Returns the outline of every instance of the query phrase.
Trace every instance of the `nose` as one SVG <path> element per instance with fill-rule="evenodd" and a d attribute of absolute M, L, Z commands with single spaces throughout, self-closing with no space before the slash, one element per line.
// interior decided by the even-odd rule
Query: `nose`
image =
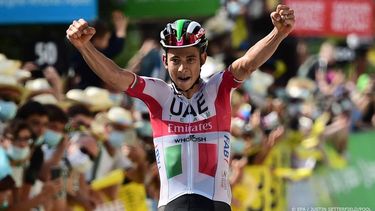
<path fill-rule="evenodd" d="M 187 66 L 186 63 L 182 62 L 181 63 L 178 69 L 179 72 L 184 72 L 185 71 Z"/>

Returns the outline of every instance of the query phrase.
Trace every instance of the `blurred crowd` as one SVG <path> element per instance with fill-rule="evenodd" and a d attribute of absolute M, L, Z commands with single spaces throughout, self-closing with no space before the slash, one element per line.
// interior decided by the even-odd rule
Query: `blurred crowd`
<path fill-rule="evenodd" d="M 143 103 L 113 89 L 104 83 L 94 74 L 78 53 L 73 55 L 68 70 L 62 71 L 51 65 L 42 65 L 35 61 L 20 61 L 8 59 L 6 55 L 0 54 L 0 210 L 156 210 L 159 192 L 159 181 L 148 111 Z M 324 165 L 339 169 L 345 167 L 348 160 L 347 149 L 349 134 L 354 131 L 373 129 L 375 122 L 374 46 L 370 40 L 352 35 L 345 39 L 333 40 L 321 40 L 318 52 L 313 54 L 308 41 L 291 36 L 285 40 L 273 57 L 258 70 L 232 94 L 232 108 L 231 173 L 229 177 L 233 191 L 232 210 L 286 210 L 287 204 L 285 183 L 296 183 L 312 175 L 319 166 Z M 222 70 L 240 56 L 253 44 L 272 29 L 269 14 L 278 2 L 255 0 L 224 0 L 221 8 L 214 17 L 203 21 L 209 39 L 207 63 L 202 67 L 201 76 L 206 81 L 215 73 Z M 152 28 L 145 24 L 141 29 L 142 44 L 125 67 L 141 75 L 161 78 L 168 81 L 168 75 L 161 61 L 162 50 L 159 43 L 158 32 L 151 34 Z M 93 24 L 97 31 L 91 42 L 104 54 L 113 59 L 121 52 L 126 43 L 128 20 L 121 12 L 114 11 L 113 16 L 113 31 L 106 22 L 98 21 Z"/>

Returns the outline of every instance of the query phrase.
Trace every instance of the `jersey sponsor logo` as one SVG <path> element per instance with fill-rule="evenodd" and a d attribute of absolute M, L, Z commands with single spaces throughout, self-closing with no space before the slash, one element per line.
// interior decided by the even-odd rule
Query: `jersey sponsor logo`
<path fill-rule="evenodd" d="M 228 163 L 229 163 L 230 149 L 230 140 L 228 136 L 226 135 L 224 135 L 224 149 L 223 147 L 224 160 Z"/>
<path fill-rule="evenodd" d="M 161 167 L 160 156 L 160 152 L 157 144 L 155 147 L 155 152 L 156 160 L 158 168 L 159 170 Z"/>
<path fill-rule="evenodd" d="M 198 95 L 196 102 L 195 100 L 196 105 L 196 109 L 190 104 L 186 104 L 181 101 L 177 102 L 177 96 L 173 97 L 170 107 L 170 118 L 172 118 L 172 116 L 179 116 L 183 118 L 188 117 L 186 116 L 191 115 L 194 117 L 205 114 L 207 118 L 210 113 L 209 111 L 208 113 L 208 107 L 206 104 L 203 93 L 199 94 L 201 95 Z"/>
<path fill-rule="evenodd" d="M 207 140 L 207 138 L 205 137 L 198 137 L 194 135 L 191 135 L 188 137 L 175 139 L 175 141 L 174 139 L 175 143 L 179 143 L 190 142 L 190 141 L 195 142 L 206 142 Z"/>
<path fill-rule="evenodd" d="M 205 122 L 207 123 L 189 124 L 185 124 L 179 125 L 171 123 L 168 124 L 168 133 L 187 133 L 204 132 L 212 129 L 213 127 L 211 122 Z"/>

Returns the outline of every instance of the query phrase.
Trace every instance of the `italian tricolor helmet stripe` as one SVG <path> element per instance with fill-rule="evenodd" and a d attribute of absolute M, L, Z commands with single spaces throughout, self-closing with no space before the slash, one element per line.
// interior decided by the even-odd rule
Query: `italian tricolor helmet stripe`
<path fill-rule="evenodd" d="M 181 41 L 183 29 L 184 25 L 186 21 L 185 19 L 179 19 L 181 20 L 177 20 L 176 23 L 176 24 L 177 40 L 180 41 Z"/>

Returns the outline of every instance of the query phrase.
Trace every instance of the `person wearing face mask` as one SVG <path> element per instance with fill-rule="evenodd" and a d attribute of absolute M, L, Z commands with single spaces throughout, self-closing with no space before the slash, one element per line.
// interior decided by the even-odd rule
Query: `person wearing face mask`
<path fill-rule="evenodd" d="M 11 120 L 16 115 L 17 109 L 17 104 L 15 102 L 11 101 L 7 101 L 0 99 L 0 120 L 1 122 L 5 122 Z"/>
<path fill-rule="evenodd" d="M 229 149 L 231 115 L 230 98 L 232 91 L 236 88 L 267 60 L 271 57 L 281 43 L 292 30 L 295 22 L 294 11 L 286 5 L 279 5 L 270 15 L 274 27 L 271 32 L 246 51 L 244 55 L 236 60 L 224 70 L 215 74 L 207 83 L 200 78 L 201 66 L 205 63 L 207 56 L 206 52 L 208 41 L 205 35 L 205 30 L 197 21 L 181 19 L 166 24 L 165 28 L 160 32 L 160 42 L 165 51 L 163 57 L 163 63 L 171 78 L 171 84 L 155 78 L 140 77 L 127 69 L 121 68 L 98 51 L 90 40 L 97 31 L 82 19 L 73 21 L 67 30 L 67 38 L 80 52 L 96 74 L 102 79 L 118 90 L 126 93 L 130 96 L 141 99 L 149 108 L 154 139 L 155 152 L 161 184 L 158 211 L 179 210 L 231 210 L 231 191 L 228 179 L 230 147 Z"/>
<path fill-rule="evenodd" d="M 25 199 L 29 194 L 31 189 L 35 184 L 36 180 L 39 179 L 46 181 L 48 178 L 50 168 L 46 165 L 44 165 L 44 158 L 45 156 L 41 146 L 44 144 L 44 134 L 46 130 L 48 122 L 48 117 L 47 112 L 44 106 L 38 102 L 32 101 L 28 101 L 23 104 L 18 110 L 16 114 L 15 119 L 23 120 L 29 125 L 35 137 L 32 143 L 32 152 L 30 160 L 30 165 L 27 167 L 25 175 L 25 191 L 23 192 Z"/>
<path fill-rule="evenodd" d="M 133 121 L 130 112 L 120 107 L 113 107 L 108 112 L 101 115 L 98 114 L 94 123 L 101 124 L 104 128 L 104 134 L 95 134 L 98 136 L 102 136 L 102 138 L 96 138 L 89 136 L 92 138 L 79 138 L 78 142 L 83 145 L 81 146 L 91 152 L 92 156 L 96 158 L 95 163 L 95 168 L 86 175 L 88 182 L 102 177 L 111 171 L 118 168 L 129 168 L 131 165 L 129 160 L 125 159 L 122 155 L 121 149 L 126 142 L 133 143 L 136 141 L 136 132 L 132 127 Z M 99 117 L 103 115 L 103 119 Z M 105 121 L 104 126 L 102 121 Z"/>
<path fill-rule="evenodd" d="M 17 81 L 13 77 L 2 75 L 0 75 L 1 79 L 0 80 L 0 131 L 5 128 L 5 123 L 14 118 L 15 115 L 17 111 L 17 104 L 19 104 L 22 99 L 22 97 L 24 93 L 24 88 L 17 84 Z"/>
<path fill-rule="evenodd" d="M 66 149 L 67 141 L 65 137 L 65 127 L 68 122 L 68 118 L 66 113 L 59 107 L 55 105 L 51 104 L 47 104 L 45 107 L 48 115 L 49 121 L 46 130 L 44 134 L 44 141 L 45 145 L 44 146 L 46 150 L 48 149 L 53 152 L 53 156 L 51 158 L 55 162 L 49 161 L 56 165 L 62 158 L 64 150 Z"/>
<path fill-rule="evenodd" d="M 17 105 L 15 101 L 11 99 L 7 99 L 10 98 L 6 96 L 2 96 L 2 91 L 0 87 L 0 132 L 3 131 L 6 125 L 6 123 L 15 117 L 17 110 Z"/>
<path fill-rule="evenodd" d="M 71 131 L 71 134 L 67 134 L 71 137 L 75 136 L 74 135 L 74 134 L 82 132 L 87 132 L 90 128 L 90 126 L 94 118 L 94 115 L 85 104 L 74 104 L 67 109 L 67 114 L 69 119 L 68 123 Z"/>
<path fill-rule="evenodd" d="M 124 145 L 126 144 L 130 145 L 134 144 L 136 137 L 136 132 L 133 126 L 134 121 L 131 112 L 121 107 L 112 107 L 107 113 L 107 117 L 109 121 L 109 122 L 107 126 L 107 131 L 109 132 L 108 137 L 108 141 L 110 145 L 114 148 L 120 148 Z"/>
<path fill-rule="evenodd" d="M 1 146 L 6 153 L 12 171 L 11 175 L 16 187 L 7 189 L 10 192 L 0 192 L 0 196 L 3 200 L 2 204 L 7 206 L 3 209 L 8 210 L 30 210 L 30 209 L 44 204 L 51 200 L 52 198 L 57 192 L 59 184 L 53 183 L 49 183 L 43 189 L 45 192 L 34 197 L 24 197 L 23 193 L 27 187 L 24 182 L 27 167 L 30 165 L 30 161 L 32 140 L 34 136 L 32 131 L 28 124 L 24 121 L 16 119 L 10 122 L 4 132 L 1 144 Z"/>
<path fill-rule="evenodd" d="M 62 184 L 62 189 L 57 198 L 51 202 L 49 206 L 54 207 L 59 207 L 64 210 L 67 206 L 66 199 L 66 183 L 69 172 L 68 173 L 68 168 L 64 160 L 64 154 L 68 144 L 68 139 L 65 133 L 65 126 L 68 122 L 68 118 L 65 112 L 61 108 L 56 105 L 51 104 L 43 105 L 47 113 L 49 121 L 46 129 L 43 135 L 43 143 L 42 148 L 45 158 L 43 162 L 44 169 L 47 171 L 46 178 L 41 178 L 47 180 L 53 180 L 58 179 Z M 32 194 L 38 194 L 41 190 L 34 188 Z"/>

